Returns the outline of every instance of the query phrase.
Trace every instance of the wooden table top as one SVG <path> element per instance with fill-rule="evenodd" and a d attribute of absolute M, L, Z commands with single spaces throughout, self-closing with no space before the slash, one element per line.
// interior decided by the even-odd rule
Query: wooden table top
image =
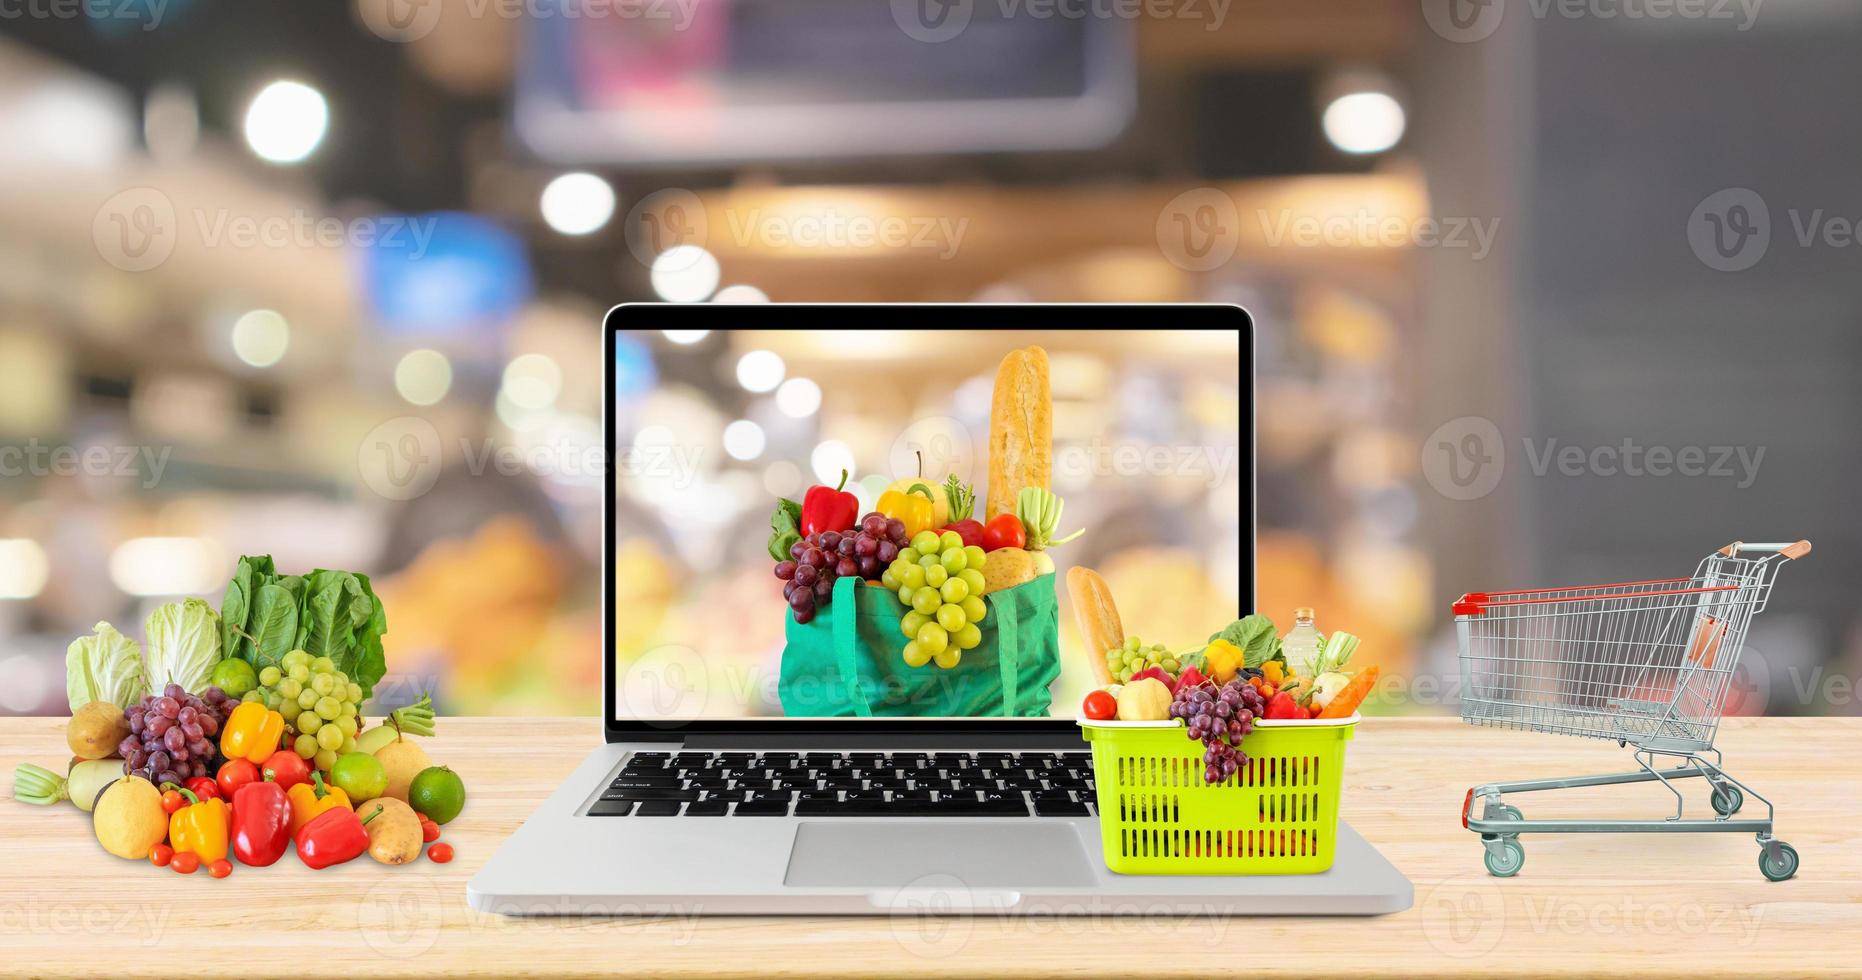
<path fill-rule="evenodd" d="M 1343 816 L 1415 882 L 1416 904 L 1407 912 L 1372 919 L 1042 918 L 715 918 L 514 920 L 470 911 L 465 883 L 600 738 L 593 720 L 444 718 L 428 752 L 463 775 L 471 801 L 443 837 L 458 849 L 455 862 L 389 868 L 364 860 L 314 873 L 289 858 L 269 869 L 239 868 L 225 881 L 112 858 L 94 842 L 87 813 L 0 801 L 0 972 L 42 975 L 503 975 L 512 973 L 767 976 L 792 974 L 1078 976 L 1209 974 L 1400 975 L 1406 972 L 1594 975 L 1605 972 L 1756 976 L 1861 970 L 1855 952 L 1862 937 L 1862 851 L 1847 836 L 1862 810 L 1862 719 L 1729 720 L 1720 732 L 1727 770 L 1777 803 L 1778 834 L 1803 856 L 1798 878 L 1775 884 L 1760 876 L 1755 841 L 1743 834 L 1527 836 L 1525 869 L 1512 880 L 1487 876 L 1477 838 L 1458 824 L 1463 795 L 1474 783 L 1609 772 L 1633 767 L 1628 752 L 1608 743 L 1465 727 L 1454 719 L 1370 719 L 1349 748 Z M 1660 816 L 1673 810 L 1671 796 L 1645 784 L 1515 799 L 1530 816 Z M 0 768 L 30 761 L 56 769 L 64 753 L 63 718 L 0 718 Z"/>

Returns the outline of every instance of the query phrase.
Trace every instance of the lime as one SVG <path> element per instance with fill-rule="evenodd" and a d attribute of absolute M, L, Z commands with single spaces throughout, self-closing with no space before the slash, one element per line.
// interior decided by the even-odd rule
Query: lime
<path fill-rule="evenodd" d="M 424 814 L 438 824 L 448 823 L 460 813 L 465 803 L 465 790 L 461 778 L 447 766 L 424 768 L 409 785 L 408 800 L 413 809 Z"/>
<path fill-rule="evenodd" d="M 211 685 L 219 687 L 228 697 L 239 699 L 258 685 L 258 677 L 250 663 L 241 659 L 233 658 L 223 660 L 213 668 L 210 680 Z"/>
<path fill-rule="evenodd" d="M 345 792 L 353 802 L 361 802 L 378 797 L 386 791 L 388 783 L 387 773 L 381 762 L 371 755 L 359 752 L 348 752 L 337 757 L 330 769 L 331 781 Z"/>

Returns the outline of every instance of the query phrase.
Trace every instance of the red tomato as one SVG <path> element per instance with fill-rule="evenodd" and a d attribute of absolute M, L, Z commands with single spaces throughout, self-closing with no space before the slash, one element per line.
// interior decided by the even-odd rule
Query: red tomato
<path fill-rule="evenodd" d="M 1010 547 L 1019 548 L 1024 546 L 1026 542 L 1025 530 L 1019 518 L 1011 513 L 1004 513 L 996 516 L 985 525 L 983 536 L 983 547 L 987 552 Z"/>
<path fill-rule="evenodd" d="M 1083 713 L 1089 720 L 1110 720 L 1116 717 L 1117 710 L 1117 701 L 1110 693 L 1100 690 L 1095 690 L 1087 695 L 1083 703 Z"/>
<path fill-rule="evenodd" d="M 287 790 L 300 783 L 307 783 L 311 781 L 309 764 L 294 749 L 286 748 L 276 752 L 265 761 L 262 768 L 263 777 L 275 782 L 281 787 Z"/>
<path fill-rule="evenodd" d="M 438 843 L 431 846 L 428 850 L 428 858 L 435 863 L 448 863 L 454 858 L 454 849 L 450 844 Z"/>
<path fill-rule="evenodd" d="M 259 781 L 261 777 L 258 767 L 251 762 L 244 759 L 234 759 L 223 764 L 217 772 L 216 781 L 224 799 L 230 800 L 238 788 L 249 783 Z"/>

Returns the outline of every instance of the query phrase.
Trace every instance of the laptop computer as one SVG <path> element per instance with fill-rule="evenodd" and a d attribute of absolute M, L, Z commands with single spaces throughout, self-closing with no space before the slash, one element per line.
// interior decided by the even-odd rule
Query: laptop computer
<path fill-rule="evenodd" d="M 606 318 L 606 429 L 612 454 L 605 495 L 604 740 L 468 884 L 473 908 L 515 915 L 894 914 L 920 912 L 1047 914 L 1375 914 L 1409 907 L 1410 883 L 1342 822 L 1333 870 L 1317 875 L 1264 877 L 1113 875 L 1102 860 L 1093 768 L 1076 722 L 1083 696 L 1100 685 L 1067 585 L 1070 567 L 1094 566 L 1118 589 L 1126 629 L 1181 650 L 1253 608 L 1253 336 L 1248 314 L 1236 306 L 646 305 L 617 306 Z M 913 577 L 897 565 L 927 519 L 934 535 L 968 507 L 988 549 L 1015 544 L 1017 485 L 1045 482 L 1065 503 L 1043 566 L 993 581 L 947 568 Z M 893 587 L 924 576 L 985 586 L 992 604 L 967 606 L 934 581 L 942 605 L 910 608 Z"/>

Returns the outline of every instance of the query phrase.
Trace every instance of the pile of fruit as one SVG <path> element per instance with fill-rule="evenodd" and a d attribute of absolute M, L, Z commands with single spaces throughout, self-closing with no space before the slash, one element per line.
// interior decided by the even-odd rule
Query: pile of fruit
<path fill-rule="evenodd" d="M 1349 718 L 1366 698 L 1380 674 L 1375 665 L 1354 673 L 1347 668 L 1360 640 L 1350 633 L 1319 634 L 1312 626 L 1310 610 L 1301 610 L 1296 626 L 1283 641 L 1270 618 L 1255 613 L 1212 635 L 1202 649 L 1178 653 L 1123 633 L 1123 626 L 1103 579 L 1090 569 L 1074 568 L 1067 579 L 1081 632 L 1090 648 L 1104 653 L 1091 659 L 1101 686 L 1086 695 L 1080 713 L 1093 721 L 1180 721 L 1190 739 L 1204 744 L 1204 777 L 1209 784 L 1229 780 L 1248 759 L 1241 746 L 1256 722 Z"/>
<path fill-rule="evenodd" d="M 770 557 L 796 624 L 808 624 L 829 604 L 836 579 L 849 576 L 897 595 L 903 646 L 899 655 L 908 667 L 956 668 L 964 652 L 979 646 L 989 609 L 985 595 L 1027 583 L 1056 569 L 1046 549 L 1077 537 L 1080 532 L 1058 539 L 1052 536 L 1063 506 L 1059 498 L 1038 486 L 1020 489 L 1014 513 L 1001 513 L 986 524 L 972 518 L 975 491 L 953 474 L 935 486 L 920 475 L 897 480 L 877 498 L 875 509 L 856 518 L 858 499 L 843 489 L 848 474 L 843 470 L 839 487 L 812 486 L 800 504 L 783 498 L 771 518 Z"/>
<path fill-rule="evenodd" d="M 91 815 L 94 834 L 108 853 L 189 874 L 205 868 L 213 878 L 228 877 L 236 865 L 268 867 L 292 849 L 313 870 L 368 854 L 382 864 L 406 864 L 425 854 L 436 863 L 450 861 L 453 849 L 438 841 L 441 826 L 458 816 L 466 801 L 463 781 L 451 769 L 433 764 L 419 740 L 436 735 L 431 697 L 425 696 L 365 730 L 360 709 L 384 671 L 379 643 L 387 621 L 364 576 L 321 570 L 302 576 L 279 576 L 268 558 L 244 558 L 219 611 L 195 598 L 157 608 L 145 625 L 146 647 L 104 623 L 71 644 L 67 654 L 67 687 L 73 714 L 65 733 L 74 757 L 64 776 L 28 763 L 15 770 L 13 796 L 26 804 L 51 805 L 67 800 Z"/>

